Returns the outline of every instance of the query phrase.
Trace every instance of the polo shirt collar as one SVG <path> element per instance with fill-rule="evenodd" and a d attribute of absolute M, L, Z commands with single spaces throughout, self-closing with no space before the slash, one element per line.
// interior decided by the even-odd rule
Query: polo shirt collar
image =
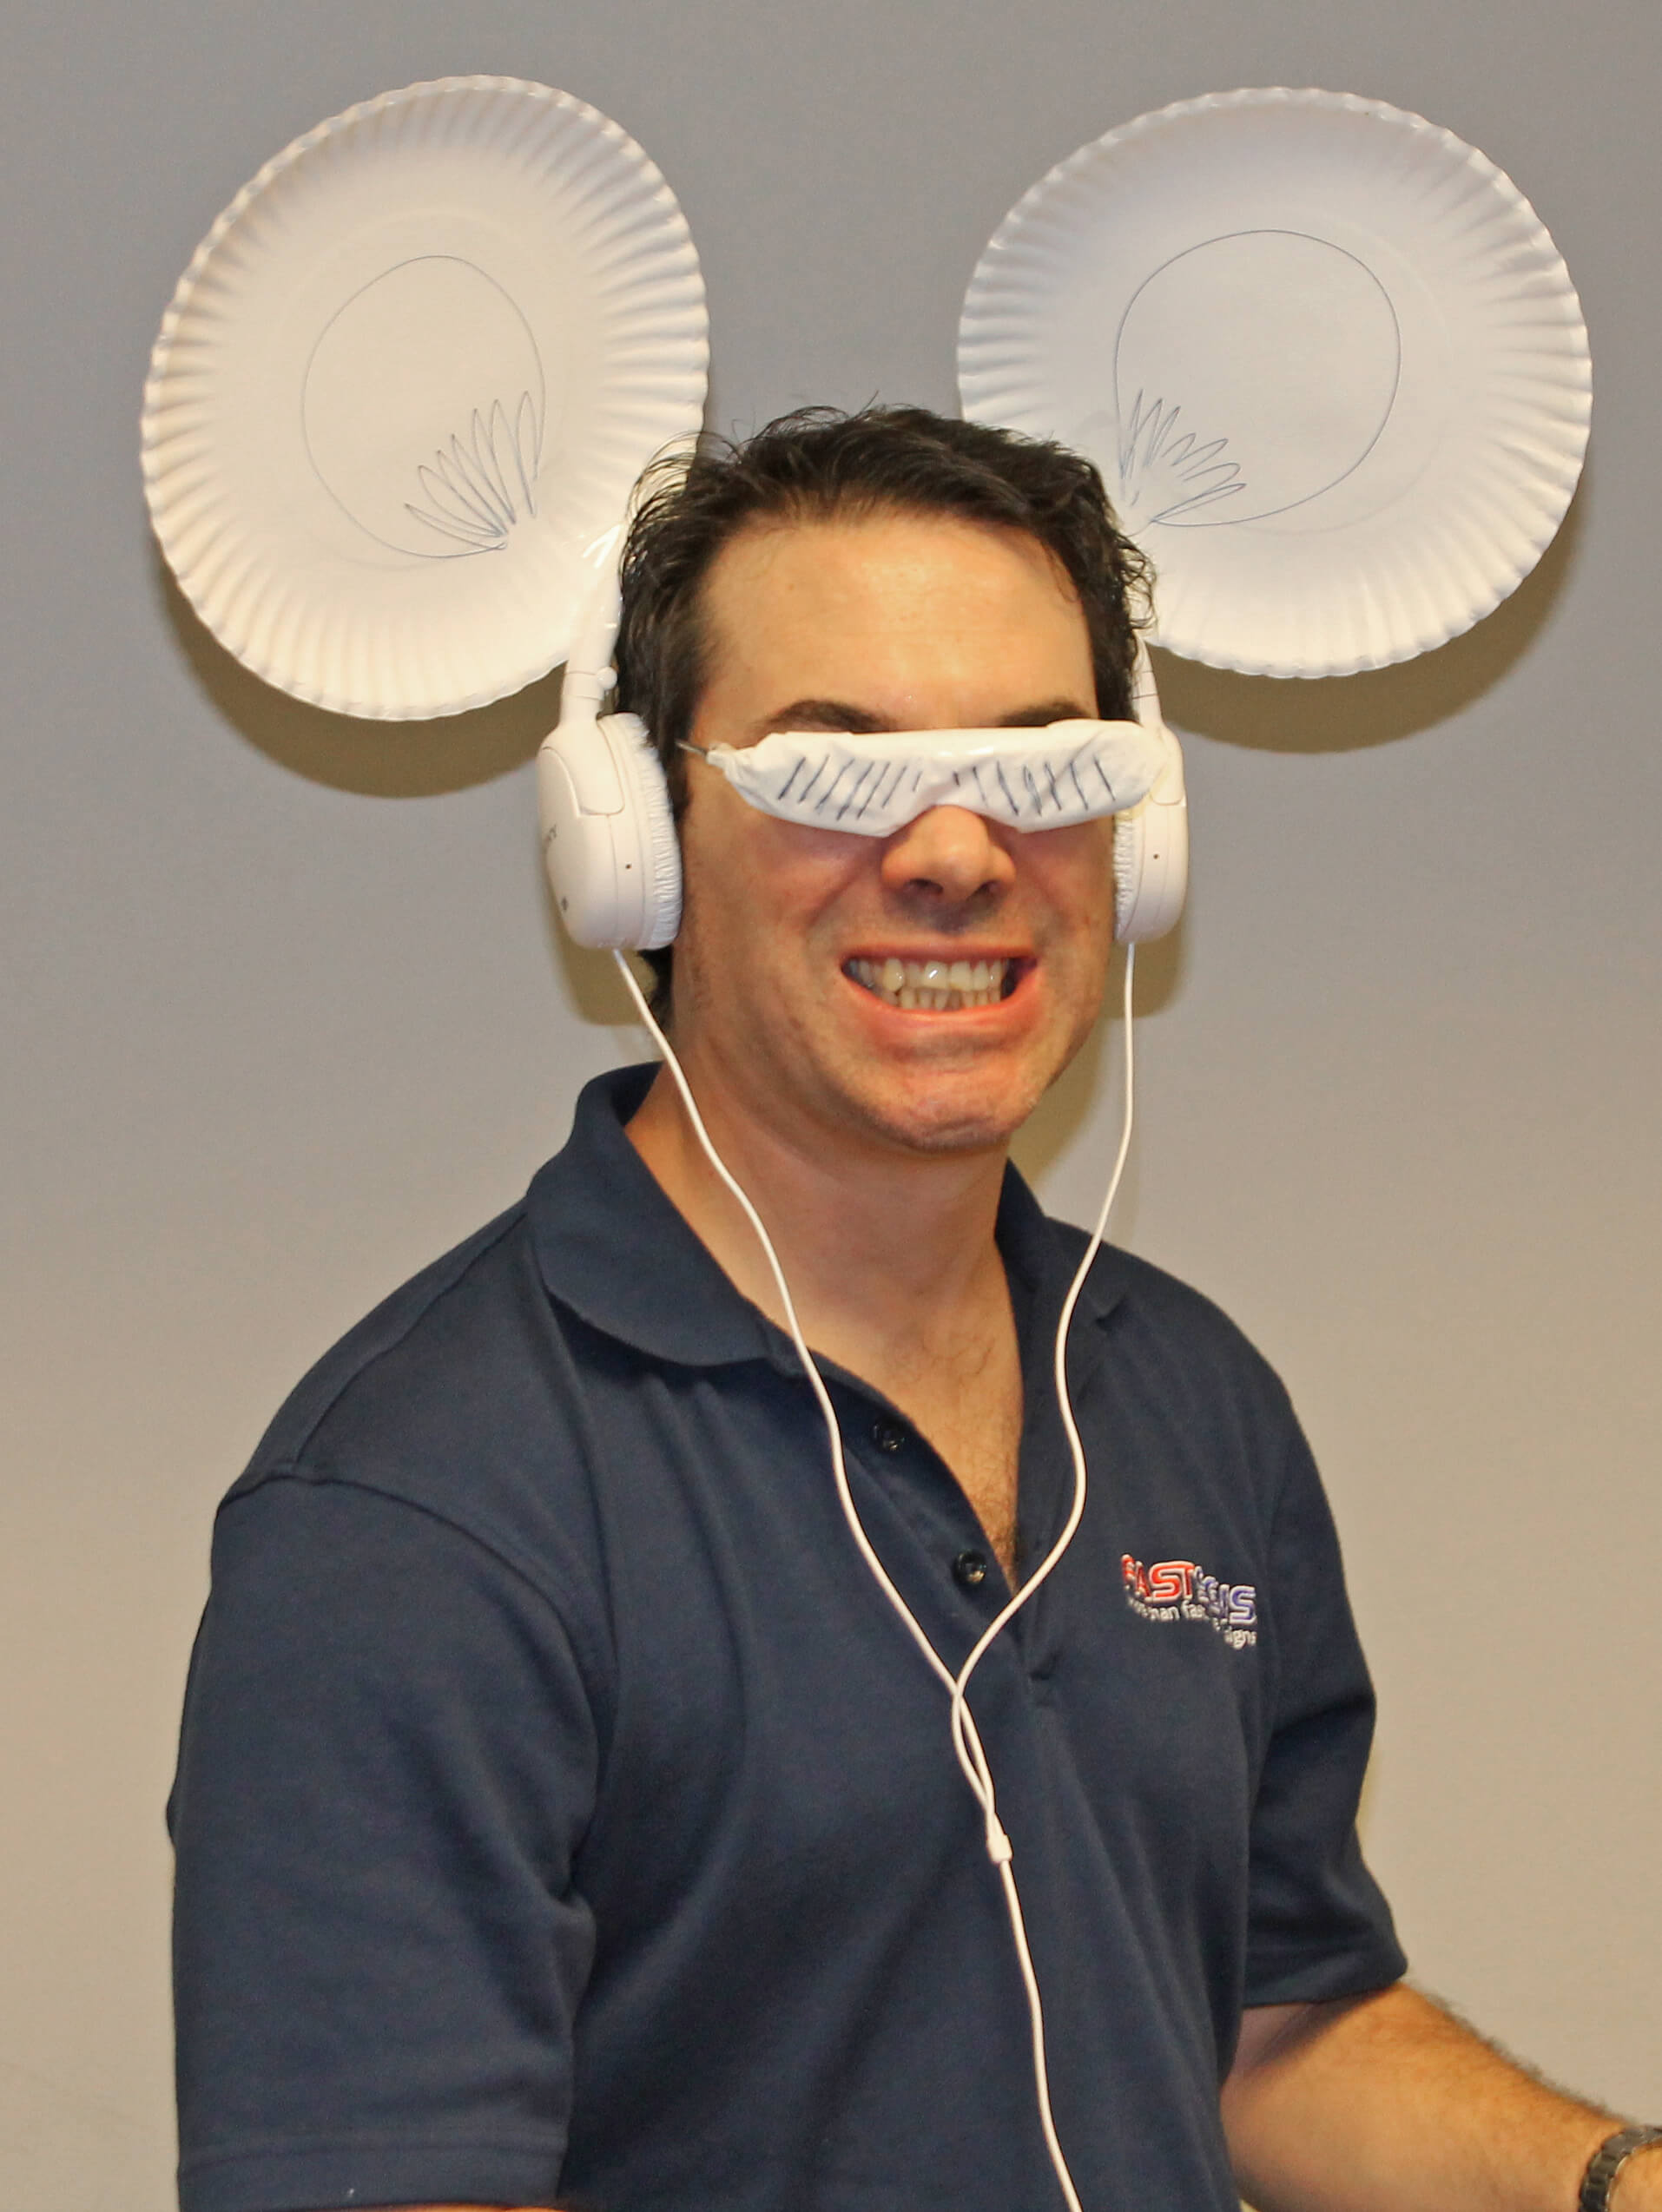
<path fill-rule="evenodd" d="M 761 1359 L 791 1374 L 800 1368 L 790 1340 L 739 1292 L 657 1183 L 625 1134 L 625 1126 L 642 1103 L 658 1070 L 651 1063 L 617 1070 L 589 1082 L 580 1094 L 567 1146 L 535 1176 L 527 1196 L 527 1217 L 539 1270 L 549 1294 L 592 1327 L 654 1357 L 689 1366 L 710 1367 Z M 1007 1267 L 1020 1277 L 1038 1309 L 1059 1304 L 1077 1261 L 1013 1167 L 1008 1167 L 1000 1199 L 996 1235 Z M 1117 1304 L 1124 1287 L 1120 1254 L 1106 1248 L 1080 1295 L 1081 1317 L 1102 1318 Z"/>

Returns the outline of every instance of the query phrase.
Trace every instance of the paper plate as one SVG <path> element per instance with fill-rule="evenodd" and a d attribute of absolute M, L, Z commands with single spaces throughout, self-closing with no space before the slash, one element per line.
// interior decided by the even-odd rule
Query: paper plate
<path fill-rule="evenodd" d="M 1077 446 L 1097 461 L 1125 526 L 1157 566 L 1158 642 L 1210 665 L 1288 677 L 1344 674 L 1408 658 L 1445 642 L 1490 611 L 1531 569 L 1560 522 L 1580 474 L 1590 415 L 1590 360 L 1580 308 L 1563 261 L 1528 202 L 1486 156 L 1419 116 L 1352 95 L 1281 89 L 1233 91 L 1179 102 L 1111 131 L 1053 169 L 1014 207 L 989 242 L 969 286 L 960 329 L 959 372 L 965 413 Z"/>
<path fill-rule="evenodd" d="M 511 79 L 466 76 L 392 91 L 319 125 L 269 161 L 218 220 L 179 284 L 153 353 L 142 418 L 143 470 L 153 522 L 167 558 L 204 622 L 230 651 L 267 681 L 314 704 L 357 715 L 408 719 L 453 713 L 513 692 L 564 659 L 577 609 L 584 550 L 619 522 L 634 477 L 657 450 L 699 427 L 708 362 L 706 311 L 696 257 L 682 212 L 656 168 L 617 125 L 565 93 Z"/>

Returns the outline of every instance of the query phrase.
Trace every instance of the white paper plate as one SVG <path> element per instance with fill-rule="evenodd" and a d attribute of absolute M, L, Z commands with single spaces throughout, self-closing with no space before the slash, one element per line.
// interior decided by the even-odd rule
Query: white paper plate
<path fill-rule="evenodd" d="M 1157 564 L 1158 642 L 1180 655 L 1245 672 L 1301 677 L 1342 674 L 1403 660 L 1443 642 L 1488 613 L 1532 569 L 1561 520 L 1580 474 L 1591 406 L 1586 330 L 1564 263 L 1527 201 L 1486 156 L 1421 117 L 1355 96 L 1280 89 L 1240 90 L 1183 102 L 1114 129 L 1052 170 L 1013 208 L 989 242 L 969 286 L 960 328 L 959 371 L 965 413 L 1077 446 L 1098 462 L 1124 525 Z"/>
<path fill-rule="evenodd" d="M 143 469 L 152 517 L 165 555 L 201 617 L 229 650 L 267 681 L 315 704 L 358 715 L 407 719 L 458 712 L 514 691 L 564 659 L 577 607 L 583 550 L 620 520 L 632 480 L 660 447 L 698 428 L 709 359 L 703 287 L 686 222 L 660 172 L 617 124 L 561 91 L 511 79 L 468 76 L 392 91 L 317 126 L 268 162 L 216 222 L 181 279 L 155 345 L 142 412 Z"/>

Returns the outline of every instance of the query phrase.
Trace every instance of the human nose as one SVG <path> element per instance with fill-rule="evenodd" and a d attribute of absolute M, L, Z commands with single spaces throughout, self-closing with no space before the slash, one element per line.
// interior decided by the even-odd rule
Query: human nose
<path fill-rule="evenodd" d="M 987 819 L 959 806 L 942 805 L 928 808 L 887 840 L 881 864 L 882 881 L 888 891 L 930 896 L 955 905 L 1004 890 L 1014 878 L 1013 860 L 1001 839 Z"/>

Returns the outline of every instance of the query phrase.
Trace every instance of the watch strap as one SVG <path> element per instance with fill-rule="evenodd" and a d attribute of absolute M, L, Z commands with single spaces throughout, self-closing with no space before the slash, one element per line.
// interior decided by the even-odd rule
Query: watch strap
<path fill-rule="evenodd" d="M 1636 2125 L 1624 2129 L 1608 2137 L 1592 2156 L 1583 2178 L 1578 2201 L 1579 2212 L 1608 2212 L 1611 2192 L 1619 2169 L 1632 2155 L 1647 2146 L 1662 2143 L 1662 2126 Z"/>

